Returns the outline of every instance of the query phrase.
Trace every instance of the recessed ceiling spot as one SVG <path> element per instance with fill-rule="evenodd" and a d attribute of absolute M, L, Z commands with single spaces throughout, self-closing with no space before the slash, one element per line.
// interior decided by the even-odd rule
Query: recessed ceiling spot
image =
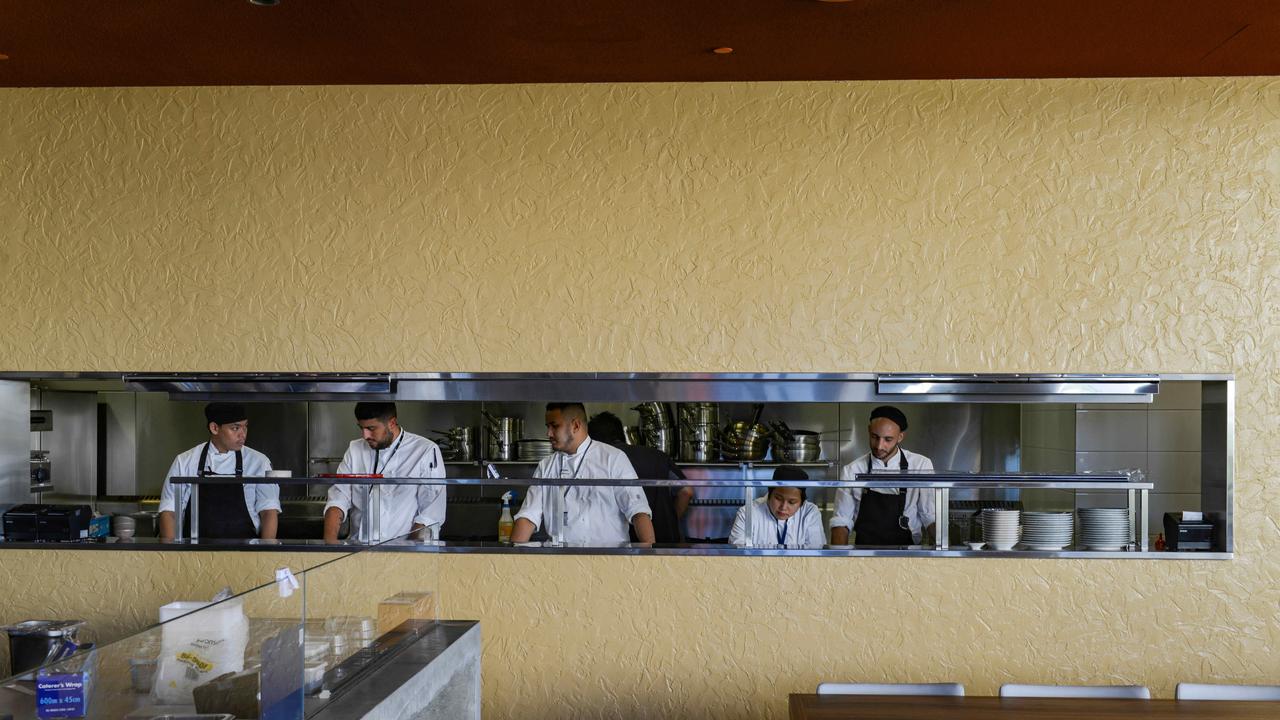
<path fill-rule="evenodd" d="M 712 52 L 719 55 L 725 55 L 730 54 L 734 51 L 732 47 L 722 46 L 724 47 L 720 47 L 714 48 Z"/>

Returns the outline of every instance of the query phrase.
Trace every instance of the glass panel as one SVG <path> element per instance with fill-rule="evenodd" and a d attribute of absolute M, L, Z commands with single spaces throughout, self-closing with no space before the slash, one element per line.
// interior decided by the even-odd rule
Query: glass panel
<path fill-rule="evenodd" d="M 307 717 L 311 717 L 341 697 L 366 670 L 392 656 L 431 629 L 439 614 L 436 580 L 439 554 L 431 553 L 370 552 L 380 547 L 422 543 L 407 536 L 386 541 L 359 553 L 357 558 L 346 557 L 310 568 L 300 576 L 306 605 L 302 663 Z"/>
<path fill-rule="evenodd" d="M 285 593 L 275 581 L 216 602 L 179 600 L 160 608 L 161 624 L 115 642 L 71 655 L 0 683 L 0 712 L 13 714 L 15 718 L 85 717 L 90 718 L 147 718 L 198 713 L 249 718 L 278 718 L 301 717 L 301 674 L 292 670 L 300 664 L 304 597 L 300 591 Z"/>

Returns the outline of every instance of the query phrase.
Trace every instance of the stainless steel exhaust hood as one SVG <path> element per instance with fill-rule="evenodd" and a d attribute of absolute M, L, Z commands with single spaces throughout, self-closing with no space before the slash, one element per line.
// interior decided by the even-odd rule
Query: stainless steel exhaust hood
<path fill-rule="evenodd" d="M 937 402 L 981 402 L 986 401 L 1009 402 L 1038 401 L 1042 402 L 1151 403 L 1159 390 L 1159 376 L 1152 375 L 999 374 L 919 374 L 894 373 L 877 375 L 876 391 L 879 396 L 900 396 L 903 400 L 913 399 Z"/>
<path fill-rule="evenodd" d="M 356 397 L 385 396 L 389 399 L 394 392 L 390 373 L 364 373 L 356 374 L 322 373 L 181 373 L 163 374 L 125 375 L 123 379 L 127 391 L 163 392 L 186 399 L 229 399 L 266 400 L 281 396 L 305 395 L 305 398 L 291 397 L 287 399 L 356 399 Z"/>

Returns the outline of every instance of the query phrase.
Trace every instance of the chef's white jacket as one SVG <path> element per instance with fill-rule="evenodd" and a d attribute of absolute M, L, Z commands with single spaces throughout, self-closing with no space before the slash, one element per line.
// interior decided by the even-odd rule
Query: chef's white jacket
<path fill-rule="evenodd" d="M 821 549 L 825 543 L 820 509 L 813 503 L 806 500 L 792 516 L 781 522 L 770 511 L 767 496 L 751 504 L 752 519 L 751 546 L 756 547 L 773 547 Z M 730 544 L 743 545 L 746 539 L 745 522 L 748 506 L 742 506 L 738 511 L 729 538 Z M 779 534 L 785 530 L 785 541 L 779 544 Z"/>
<path fill-rule="evenodd" d="M 437 444 L 426 438 L 402 429 L 398 437 L 385 449 L 374 451 L 362 438 L 351 442 L 337 470 L 339 474 L 371 474 L 375 472 L 375 455 L 377 460 L 377 473 L 385 477 L 444 478 L 445 470 L 442 455 Z M 374 542 L 407 535 L 416 523 L 430 528 L 434 537 L 439 537 L 439 529 L 445 520 L 446 494 L 443 485 L 380 485 L 368 487 L 380 494 L 379 509 L 379 537 L 371 537 Z M 367 516 L 361 484 L 335 484 L 329 488 L 325 513 L 332 506 L 351 516 L 351 537 L 357 537 L 357 530 Z"/>
<path fill-rule="evenodd" d="M 886 461 L 881 461 L 870 454 L 863 455 L 841 469 L 840 480 L 855 481 L 855 474 L 867 472 L 870 458 L 872 471 L 900 471 L 900 454 L 905 454 L 909 470 L 933 470 L 933 464 L 927 456 L 899 449 Z M 933 490 L 911 488 L 906 490 L 906 499 L 904 511 L 914 543 L 922 542 L 922 529 L 935 522 L 935 507 Z M 834 513 L 829 523 L 830 528 L 845 527 L 852 531 L 857 515 L 863 492 L 863 488 L 841 488 L 836 492 Z M 897 488 L 871 488 L 870 491 L 888 494 L 898 494 L 902 490 Z"/>
<path fill-rule="evenodd" d="M 636 514 L 643 513 L 652 516 L 652 511 L 641 488 L 630 486 L 531 486 L 516 518 L 524 518 L 541 527 L 553 493 L 559 493 L 563 499 L 562 510 L 568 518 L 563 534 L 565 544 L 604 545 L 630 542 L 629 529 L 631 520 Z M 557 451 L 541 461 L 534 473 L 534 478 L 568 478 L 637 479 L 636 474 L 625 453 L 612 446 L 587 438 L 572 455 Z"/>
<path fill-rule="evenodd" d="M 200 475 L 199 460 L 206 443 L 202 443 L 176 456 L 162 485 L 159 511 L 175 512 L 179 538 L 190 533 L 182 524 L 182 517 L 190 500 L 193 484 L 173 485 L 169 479 L 173 477 L 194 477 Z M 260 512 L 266 510 L 280 511 L 279 486 L 275 484 L 244 484 L 243 489 L 246 508 L 256 530 L 260 530 Z M 243 477 L 262 477 L 272 469 L 269 457 L 246 446 L 242 448 Z M 205 468 L 220 475 L 234 475 L 236 466 L 234 450 L 221 454 L 210 442 Z"/>

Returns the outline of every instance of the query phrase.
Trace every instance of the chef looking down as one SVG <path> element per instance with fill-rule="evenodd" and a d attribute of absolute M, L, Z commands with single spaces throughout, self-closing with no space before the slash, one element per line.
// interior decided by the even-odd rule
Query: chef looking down
<path fill-rule="evenodd" d="M 764 498 L 738 510 L 729 538 L 729 544 L 762 547 L 802 548 L 821 549 L 825 540 L 822 527 L 821 511 L 814 503 L 807 501 L 807 490 L 802 487 L 771 487 Z M 783 465 L 776 468 L 772 476 L 774 480 L 809 480 L 808 474 L 802 469 L 793 466 Z M 752 513 L 752 527 L 749 544 L 746 529 L 747 512 Z"/>
<path fill-rule="evenodd" d="M 529 541 L 536 529 L 550 524 L 546 512 L 555 507 L 551 494 L 556 493 L 562 497 L 560 523 L 565 544 L 610 545 L 629 542 L 629 526 L 633 524 L 640 543 L 654 543 L 654 534 L 650 508 L 640 487 L 620 486 L 531 486 L 516 518 L 511 538 L 514 543 Z M 582 403 L 548 403 L 545 414 L 546 430 L 554 452 L 540 462 L 534 474 L 535 478 L 637 479 L 637 475 L 624 453 L 613 446 L 594 441 L 588 436 L 586 410 Z"/>
<path fill-rule="evenodd" d="M 445 470 L 441 453 L 437 445 L 428 439 L 405 430 L 399 425 L 396 406 L 391 402 L 361 402 L 356 405 L 354 415 L 363 436 L 350 443 L 337 470 L 337 474 L 380 475 L 386 478 L 444 478 Z M 436 538 L 445 519 L 446 497 L 443 485 L 381 485 L 372 487 L 380 494 L 378 533 L 375 538 L 370 527 L 364 537 L 375 542 L 412 534 L 421 538 L 423 528 L 429 529 Z M 358 529 L 370 519 L 361 485 L 337 484 L 330 487 L 324 514 L 324 540 L 335 542 L 343 519 L 350 512 L 352 536 L 359 536 Z"/>
<path fill-rule="evenodd" d="M 924 536 L 934 531 L 935 511 L 932 492 L 913 488 L 902 490 L 898 488 L 843 488 L 836 491 L 835 512 L 830 521 L 831 545 L 848 545 L 850 530 L 855 532 L 855 543 L 860 546 L 902 546 L 920 544 Z M 872 410 L 868 429 L 871 452 L 858 458 L 841 469 L 840 480 L 853 481 L 857 474 L 885 471 L 932 470 L 934 465 L 928 457 L 905 450 L 901 445 L 906 436 L 908 422 L 904 413 L 896 407 L 882 406 Z"/>
<path fill-rule="evenodd" d="M 160 538 L 170 540 L 182 534 L 190 537 L 190 500 L 193 487 L 198 488 L 199 538 L 223 539 L 275 538 L 280 509 L 279 486 L 274 484 L 231 484 L 173 485 L 171 477 L 204 477 L 208 476 L 261 477 L 271 470 L 270 460 L 263 454 L 245 446 L 248 424 L 247 413 L 243 405 L 228 403 L 209 403 L 204 410 L 209 436 L 205 442 L 178 455 L 174 460 L 163 483 L 159 508 Z M 176 528 L 179 513 L 181 522 Z"/>

